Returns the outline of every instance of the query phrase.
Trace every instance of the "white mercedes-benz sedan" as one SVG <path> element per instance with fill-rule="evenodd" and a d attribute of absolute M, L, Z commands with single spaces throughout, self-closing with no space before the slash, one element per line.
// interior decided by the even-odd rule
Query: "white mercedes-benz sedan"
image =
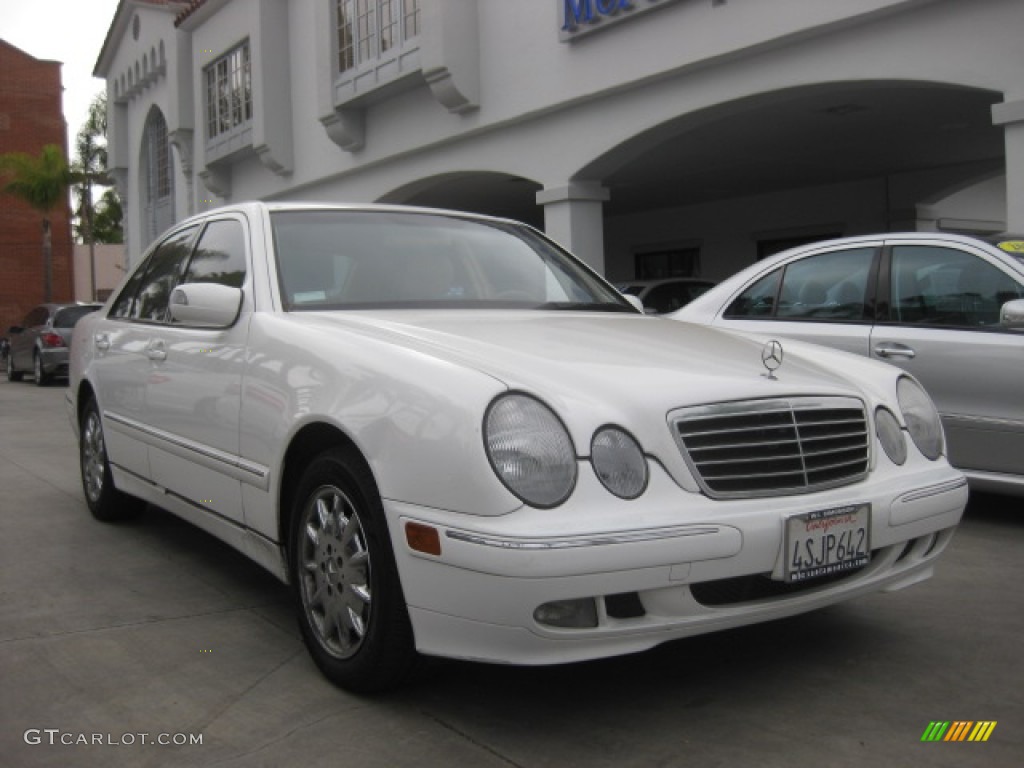
<path fill-rule="evenodd" d="M 892 366 L 822 347 L 758 338 L 647 316 L 595 273 L 533 229 L 511 221 L 452 212 L 392 207 L 250 203 L 213 210 L 182 222 L 156 241 L 102 310 L 82 319 L 73 336 L 67 406 L 79 442 L 84 496 L 93 516 L 111 522 L 157 504 L 223 539 L 291 585 L 304 642 L 324 675 L 350 690 L 366 692 L 396 687 L 420 654 L 520 664 L 558 663 L 632 652 L 687 636 L 796 614 L 876 591 L 898 589 L 927 578 L 953 534 L 967 499 L 966 480 L 946 462 L 943 430 L 932 402 L 913 377 Z"/>

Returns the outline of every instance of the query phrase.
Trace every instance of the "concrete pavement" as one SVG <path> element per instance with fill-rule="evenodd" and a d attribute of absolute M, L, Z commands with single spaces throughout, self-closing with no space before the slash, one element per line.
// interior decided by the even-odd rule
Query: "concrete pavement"
<path fill-rule="evenodd" d="M 570 666 L 528 669 L 438 661 L 428 663 L 409 687 L 389 697 L 365 699 L 338 690 L 322 679 L 302 647 L 284 586 L 226 546 L 155 507 L 130 524 L 106 525 L 93 521 L 80 495 L 76 446 L 64 413 L 63 388 L 0 382 L 0 764 L 12 766 L 389 766 L 503 768 L 670 766 L 1018 766 L 1024 756 L 1024 675 L 1020 672 L 1024 616 L 1024 499 L 977 498 L 932 581 L 898 593 L 874 596 L 794 619 L 677 642 L 643 655 Z M 997 725 L 986 743 L 921 743 L 923 731 L 934 720 L 994 720 Z"/>

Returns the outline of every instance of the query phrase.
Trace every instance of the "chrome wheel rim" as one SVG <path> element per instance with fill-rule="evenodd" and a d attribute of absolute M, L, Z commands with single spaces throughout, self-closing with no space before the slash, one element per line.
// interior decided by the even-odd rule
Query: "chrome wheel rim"
<path fill-rule="evenodd" d="M 34 373 L 37 383 L 42 381 L 43 371 L 40 358 L 37 354 L 34 358 Z"/>
<path fill-rule="evenodd" d="M 366 538 L 356 509 L 349 498 L 335 486 L 323 486 L 312 494 L 303 511 L 299 569 L 300 588 L 303 608 L 321 646 L 332 656 L 342 659 L 351 657 L 358 652 L 364 641 L 371 613 L 370 559 Z"/>
<path fill-rule="evenodd" d="M 103 490 L 106 465 L 104 440 L 98 414 L 91 410 L 87 415 L 82 428 L 82 471 L 85 491 L 89 500 L 94 503 L 98 501 Z"/>

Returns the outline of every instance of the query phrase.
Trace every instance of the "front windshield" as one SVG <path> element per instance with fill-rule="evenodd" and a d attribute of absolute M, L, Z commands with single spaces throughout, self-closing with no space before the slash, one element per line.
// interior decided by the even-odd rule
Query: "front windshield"
<path fill-rule="evenodd" d="M 273 211 L 271 217 L 281 291 L 286 309 L 292 311 L 338 309 L 405 308 L 478 308 L 571 309 L 635 312 L 629 303 L 570 256 L 526 227 L 510 223 L 417 212 L 326 210 Z"/>

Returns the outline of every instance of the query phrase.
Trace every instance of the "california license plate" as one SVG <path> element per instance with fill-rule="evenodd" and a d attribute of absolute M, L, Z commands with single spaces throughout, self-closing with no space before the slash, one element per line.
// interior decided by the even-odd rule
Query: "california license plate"
<path fill-rule="evenodd" d="M 791 517 L 786 520 L 786 542 L 785 581 L 797 582 L 864 567 L 870 560 L 870 504 L 864 503 L 811 512 Z"/>

